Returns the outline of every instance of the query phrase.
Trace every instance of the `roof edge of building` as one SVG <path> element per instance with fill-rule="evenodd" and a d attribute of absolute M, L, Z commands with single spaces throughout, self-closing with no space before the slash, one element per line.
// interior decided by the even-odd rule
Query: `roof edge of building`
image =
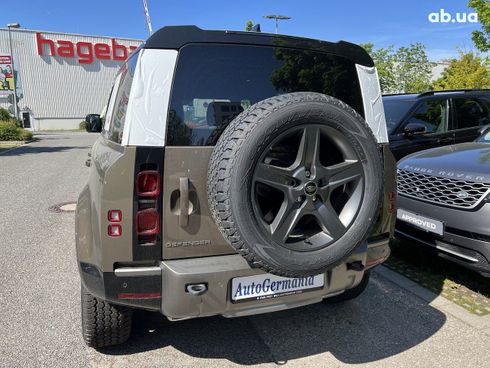
<path fill-rule="evenodd" d="M 111 39 L 115 38 L 114 39 L 130 41 L 144 42 L 145 40 L 141 39 L 124 37 L 110 36 L 106 36 L 89 34 L 75 33 L 60 32 L 50 31 L 36 30 L 24 28 L 13 28 L 12 27 L 11 32 L 30 32 L 34 33 L 37 32 L 45 34 L 64 35 L 76 36 L 89 37 L 93 37 Z M 8 31 L 8 28 L 0 28 L 0 31 Z"/>

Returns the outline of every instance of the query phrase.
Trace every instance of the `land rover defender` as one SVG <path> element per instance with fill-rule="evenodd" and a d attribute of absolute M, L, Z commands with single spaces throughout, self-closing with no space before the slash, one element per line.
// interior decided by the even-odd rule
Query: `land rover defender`
<path fill-rule="evenodd" d="M 275 311 L 325 301 L 341 301 L 356 297 L 367 287 L 370 270 L 389 256 L 389 239 L 393 234 L 396 191 L 396 164 L 390 151 L 377 73 L 371 57 L 359 46 L 342 41 L 333 43 L 316 40 L 251 32 L 205 31 L 193 26 L 162 28 L 131 54 L 115 78 L 101 135 L 91 150 L 88 182 L 79 196 L 76 214 L 77 259 L 81 278 L 82 326 L 84 340 L 89 346 L 100 347 L 124 342 L 130 336 L 132 311 L 137 308 L 160 312 L 170 320 L 218 315 L 236 317 Z"/>

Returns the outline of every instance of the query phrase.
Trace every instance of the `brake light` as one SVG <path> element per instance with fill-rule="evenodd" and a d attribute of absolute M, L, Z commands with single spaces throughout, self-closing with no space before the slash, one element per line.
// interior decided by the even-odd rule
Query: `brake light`
<path fill-rule="evenodd" d="M 160 218 L 159 214 L 156 209 L 152 208 L 148 208 L 137 212 L 137 232 L 139 236 L 143 236 L 156 235 L 159 233 L 160 229 L 159 222 L 160 222 Z"/>
<path fill-rule="evenodd" d="M 117 224 L 111 224 L 109 225 L 108 226 L 108 235 L 111 237 L 121 237 L 122 235 L 122 229 L 121 225 Z"/>
<path fill-rule="evenodd" d="M 138 196 L 143 197 L 158 197 L 160 193 L 160 176 L 158 171 L 143 171 L 138 173 L 136 183 L 136 192 Z"/>

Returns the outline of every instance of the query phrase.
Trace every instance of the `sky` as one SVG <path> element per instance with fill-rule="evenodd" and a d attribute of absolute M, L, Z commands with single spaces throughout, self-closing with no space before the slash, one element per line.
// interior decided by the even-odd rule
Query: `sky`
<path fill-rule="evenodd" d="M 344 40 L 356 43 L 372 42 L 376 47 L 405 46 L 418 42 L 425 43 L 429 59 L 433 61 L 457 56 L 459 50 L 472 51 L 471 31 L 480 28 L 480 23 L 464 22 L 433 23 L 428 18 L 431 13 L 441 14 L 441 8 L 454 19 L 460 13 L 459 21 L 473 11 L 467 7 L 468 0 L 412 0 L 408 1 L 384 0 L 357 1 L 319 0 L 227 0 L 188 1 L 176 0 L 147 0 L 154 29 L 169 25 L 196 25 L 205 29 L 243 30 L 248 19 L 261 24 L 262 32 L 275 32 L 275 21 L 264 19 L 262 15 L 277 14 L 291 16 L 291 20 L 280 22 L 279 33 L 321 39 L 331 41 Z M 8 23 L 19 22 L 23 28 L 38 30 L 143 39 L 149 36 L 143 9 L 143 0 L 85 0 L 81 1 L 65 0 L 13 0 L 0 14 L 0 28 Z M 431 20 L 438 20 L 433 14 Z"/>

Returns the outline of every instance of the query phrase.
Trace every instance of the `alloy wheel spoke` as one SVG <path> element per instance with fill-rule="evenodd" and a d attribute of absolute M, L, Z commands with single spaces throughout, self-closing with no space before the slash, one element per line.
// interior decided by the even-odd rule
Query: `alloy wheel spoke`
<path fill-rule="evenodd" d="M 294 181 L 292 177 L 292 172 L 288 169 L 263 163 L 257 165 L 255 172 L 254 180 L 280 190 L 284 192 L 293 185 Z"/>
<path fill-rule="evenodd" d="M 296 164 L 309 168 L 313 168 L 315 166 L 319 163 L 320 134 L 320 129 L 315 126 L 309 126 L 304 129 L 299 146 L 297 155 L 296 160 Z"/>
<path fill-rule="evenodd" d="M 288 203 L 284 204 L 284 203 L 276 217 L 270 226 L 271 234 L 274 239 L 278 242 L 281 243 L 285 242 L 296 225 L 303 215 L 304 211 L 305 202 L 299 207 L 294 207 Z"/>
<path fill-rule="evenodd" d="M 356 160 L 349 160 L 338 164 L 327 167 L 327 171 L 329 176 L 329 187 L 332 189 L 348 183 L 361 177 L 362 173 L 362 166 L 360 162 Z"/>
<path fill-rule="evenodd" d="M 320 206 L 319 207 L 316 212 L 315 215 L 321 226 L 323 230 L 329 233 L 334 240 L 340 238 L 346 229 L 344 225 L 335 211 L 331 204 L 327 201 Z"/>

